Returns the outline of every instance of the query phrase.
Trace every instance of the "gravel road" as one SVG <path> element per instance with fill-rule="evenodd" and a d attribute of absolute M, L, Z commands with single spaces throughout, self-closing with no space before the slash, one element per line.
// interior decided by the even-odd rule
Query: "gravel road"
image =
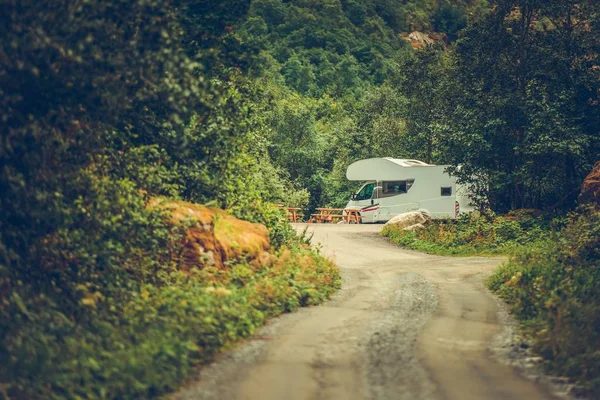
<path fill-rule="evenodd" d="M 401 249 L 376 234 L 382 225 L 328 225 L 312 224 L 308 231 L 314 233 L 313 243 L 321 243 L 323 253 L 336 261 L 342 270 L 343 286 L 332 300 L 321 306 L 305 309 L 277 318 L 262 329 L 251 339 L 201 371 L 196 381 L 190 383 L 187 388 L 172 396 L 174 400 L 210 399 L 239 400 L 353 399 L 438 400 L 554 399 L 547 389 L 522 376 L 506 363 L 499 362 L 492 347 L 504 345 L 497 339 L 506 336 L 506 320 L 499 304 L 483 286 L 483 279 L 503 260 L 499 258 L 452 258 L 428 255 Z"/>

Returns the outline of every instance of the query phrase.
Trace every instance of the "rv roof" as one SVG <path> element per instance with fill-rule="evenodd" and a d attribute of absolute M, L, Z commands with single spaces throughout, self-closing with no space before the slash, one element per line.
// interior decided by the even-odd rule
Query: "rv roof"
<path fill-rule="evenodd" d="M 347 170 L 347 178 L 352 181 L 381 180 L 395 179 L 406 174 L 406 168 L 435 167 L 434 165 L 428 164 L 418 160 L 410 159 L 397 159 L 388 157 L 386 158 L 374 158 L 357 161 L 349 166 Z"/>

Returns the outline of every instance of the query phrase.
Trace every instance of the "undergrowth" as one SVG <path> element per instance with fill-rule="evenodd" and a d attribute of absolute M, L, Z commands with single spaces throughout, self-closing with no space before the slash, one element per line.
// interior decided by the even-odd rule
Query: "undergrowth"
<path fill-rule="evenodd" d="M 0 261 L 0 399 L 106 399 L 153 398 L 172 390 L 192 374 L 198 365 L 211 361 L 214 355 L 250 335 L 270 317 L 301 307 L 320 303 L 340 287 L 340 275 L 336 266 L 309 248 L 304 237 L 296 237 L 283 215 L 273 207 L 257 211 L 270 226 L 273 250 L 260 260 L 230 262 L 220 269 L 212 267 L 179 271 L 175 260 L 180 251 L 184 226 L 173 226 L 161 211 L 148 209 L 131 181 L 102 179 L 89 175 L 87 179 L 87 193 L 72 206 L 62 229 L 31 241 L 28 252 L 17 258 L 0 246 L 0 260 L 13 257 L 18 268 L 8 268 Z M 10 239 L 9 232 L 0 232 L 6 242 Z"/>
<path fill-rule="evenodd" d="M 600 211 L 589 208 L 571 215 L 565 228 L 555 233 L 547 240 L 531 246 L 521 248 L 509 262 L 501 266 L 488 281 L 488 287 L 508 303 L 513 314 L 522 324 L 525 332 L 533 341 L 533 350 L 543 356 L 547 370 L 558 375 L 573 378 L 591 392 L 593 398 L 600 398 L 600 292 L 598 288 L 600 284 Z"/>
<path fill-rule="evenodd" d="M 553 226 L 559 223 L 559 221 L 552 222 L 542 218 L 537 218 L 526 212 L 522 212 L 504 217 L 498 216 L 484 216 L 464 215 L 455 220 L 433 220 L 426 224 L 424 229 L 412 231 L 405 231 L 388 225 L 383 229 L 382 234 L 394 242 L 406 248 L 432 254 L 458 256 L 489 255 L 508 254 L 512 253 L 522 246 L 527 246 L 545 240 Z"/>
<path fill-rule="evenodd" d="M 3 376 L 8 378 L 8 390 L 19 398 L 59 399 L 68 398 L 149 398 L 172 390 L 195 370 L 197 365 L 211 361 L 216 353 L 230 347 L 240 339 L 250 335 L 269 318 L 302 306 L 318 304 L 330 296 L 339 285 L 339 276 L 335 265 L 306 249 L 298 248 L 294 250 L 285 249 L 272 256 L 272 265 L 257 268 L 242 264 L 233 266 L 226 271 L 214 270 L 193 271 L 190 276 L 177 272 L 171 273 L 171 284 L 162 287 L 150 284 L 143 285 L 121 306 L 90 320 L 87 324 L 78 324 L 56 311 L 31 309 L 19 315 L 20 323 L 5 342 L 8 361 L 0 367 Z"/>

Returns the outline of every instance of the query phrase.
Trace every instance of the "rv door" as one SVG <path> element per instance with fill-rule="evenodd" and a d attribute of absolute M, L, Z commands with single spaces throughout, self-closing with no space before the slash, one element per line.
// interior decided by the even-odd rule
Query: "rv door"
<path fill-rule="evenodd" d="M 364 186 L 365 191 L 363 198 L 364 200 L 360 202 L 361 210 L 361 219 L 363 223 L 371 223 L 376 222 L 379 214 L 379 205 L 377 201 L 378 199 L 376 187 L 376 182 L 371 182 Z"/>

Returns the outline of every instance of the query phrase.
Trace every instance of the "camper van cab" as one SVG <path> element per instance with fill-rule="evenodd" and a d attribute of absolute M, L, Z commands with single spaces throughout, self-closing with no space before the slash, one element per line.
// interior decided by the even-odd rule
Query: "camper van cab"
<path fill-rule="evenodd" d="M 347 168 L 347 178 L 352 181 L 367 181 L 351 198 L 346 208 L 359 209 L 362 223 L 385 222 L 397 215 L 405 212 L 419 210 L 429 213 L 434 218 L 456 218 L 461 214 L 473 211 L 472 200 L 466 187 L 456 183 L 456 179 L 445 172 L 446 166 L 431 165 L 417 160 L 386 158 L 374 158 L 355 162 Z"/>

